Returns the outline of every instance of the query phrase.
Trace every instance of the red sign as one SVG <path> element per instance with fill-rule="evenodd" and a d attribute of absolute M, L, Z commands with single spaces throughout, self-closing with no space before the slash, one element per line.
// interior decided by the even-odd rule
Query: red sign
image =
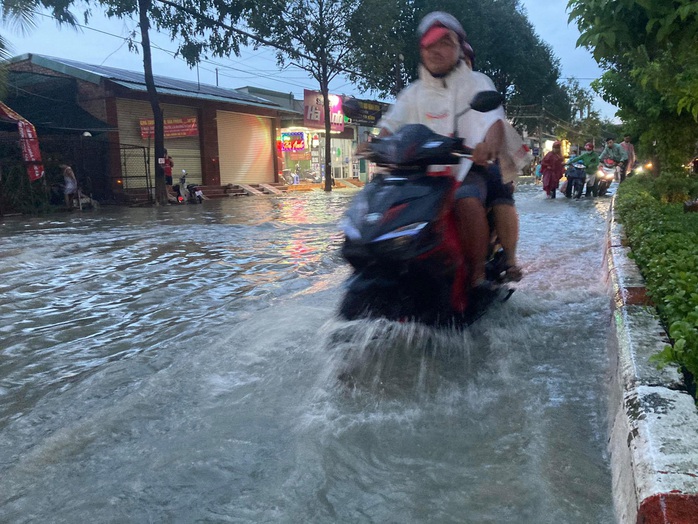
<path fill-rule="evenodd" d="M 309 128 L 324 129 L 325 125 L 324 114 L 324 99 L 321 93 L 316 91 L 304 90 L 304 125 Z M 331 131 L 344 131 L 344 116 L 342 110 L 342 100 L 340 96 L 330 94 L 329 97 Z"/>
<path fill-rule="evenodd" d="M 35 126 L 0 101 L 0 117 L 17 123 L 20 137 L 23 159 L 26 165 L 28 175 L 31 182 L 43 177 L 44 173 L 37 134 L 36 133 Z"/>
<path fill-rule="evenodd" d="M 164 119 L 164 138 L 173 138 L 193 136 L 199 136 L 197 117 L 188 117 L 186 118 L 168 118 Z M 139 119 L 141 139 L 154 138 L 154 119 Z"/>

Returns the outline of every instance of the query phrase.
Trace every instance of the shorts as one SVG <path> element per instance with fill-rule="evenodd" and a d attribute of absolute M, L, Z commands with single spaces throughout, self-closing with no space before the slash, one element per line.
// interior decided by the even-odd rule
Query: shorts
<path fill-rule="evenodd" d="M 67 180 L 66 182 L 65 180 L 64 193 L 65 195 L 69 195 L 75 193 L 77 190 L 77 183 L 73 180 Z"/>
<path fill-rule="evenodd" d="M 166 185 L 171 186 L 173 185 L 173 180 L 172 175 L 165 175 L 165 181 Z"/>
<path fill-rule="evenodd" d="M 492 164 L 487 169 L 477 166 L 473 166 L 462 184 L 456 191 L 455 199 L 470 198 L 477 198 L 487 208 L 497 205 L 509 205 L 513 206 L 515 202 L 513 196 L 514 188 L 512 183 L 504 184 L 502 179 L 501 172 L 497 164 Z"/>

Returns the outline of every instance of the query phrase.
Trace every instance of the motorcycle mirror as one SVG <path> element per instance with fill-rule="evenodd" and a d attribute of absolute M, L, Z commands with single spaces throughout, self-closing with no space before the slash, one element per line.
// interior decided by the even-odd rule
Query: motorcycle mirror
<path fill-rule="evenodd" d="M 502 105 L 504 98 L 498 91 L 491 90 L 493 91 L 482 91 L 477 93 L 472 100 L 470 105 L 473 110 L 480 112 L 487 112 L 492 111 Z"/>

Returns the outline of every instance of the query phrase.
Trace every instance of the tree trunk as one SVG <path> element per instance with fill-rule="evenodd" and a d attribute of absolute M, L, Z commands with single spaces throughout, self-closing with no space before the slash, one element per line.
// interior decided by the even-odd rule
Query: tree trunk
<path fill-rule="evenodd" d="M 148 11 L 152 4 L 152 0 L 138 0 L 140 28 L 142 42 L 145 79 L 149 101 L 152 109 L 154 122 L 154 138 L 155 160 L 154 164 L 155 184 L 155 202 L 160 205 L 167 205 L 168 201 L 165 183 L 164 163 L 159 162 L 165 158 L 164 137 L 164 123 L 162 111 L 160 107 L 153 77 L 151 50 L 149 36 L 149 26 Z"/>
<path fill-rule="evenodd" d="M 331 129 L 331 121 L 329 97 L 329 89 L 328 82 L 323 80 L 321 84 L 321 91 L 323 98 L 324 115 L 325 135 L 325 181 L 324 190 L 331 193 L 333 180 L 332 172 Z"/>

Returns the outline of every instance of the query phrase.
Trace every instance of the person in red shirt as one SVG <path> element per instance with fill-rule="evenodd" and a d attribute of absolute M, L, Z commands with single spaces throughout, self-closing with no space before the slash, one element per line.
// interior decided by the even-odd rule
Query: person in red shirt
<path fill-rule="evenodd" d="M 165 176 L 165 183 L 168 187 L 168 191 L 173 185 L 173 168 L 174 164 L 173 160 L 171 156 L 169 156 L 168 152 L 165 148 L 165 160 L 163 168 Z"/>

